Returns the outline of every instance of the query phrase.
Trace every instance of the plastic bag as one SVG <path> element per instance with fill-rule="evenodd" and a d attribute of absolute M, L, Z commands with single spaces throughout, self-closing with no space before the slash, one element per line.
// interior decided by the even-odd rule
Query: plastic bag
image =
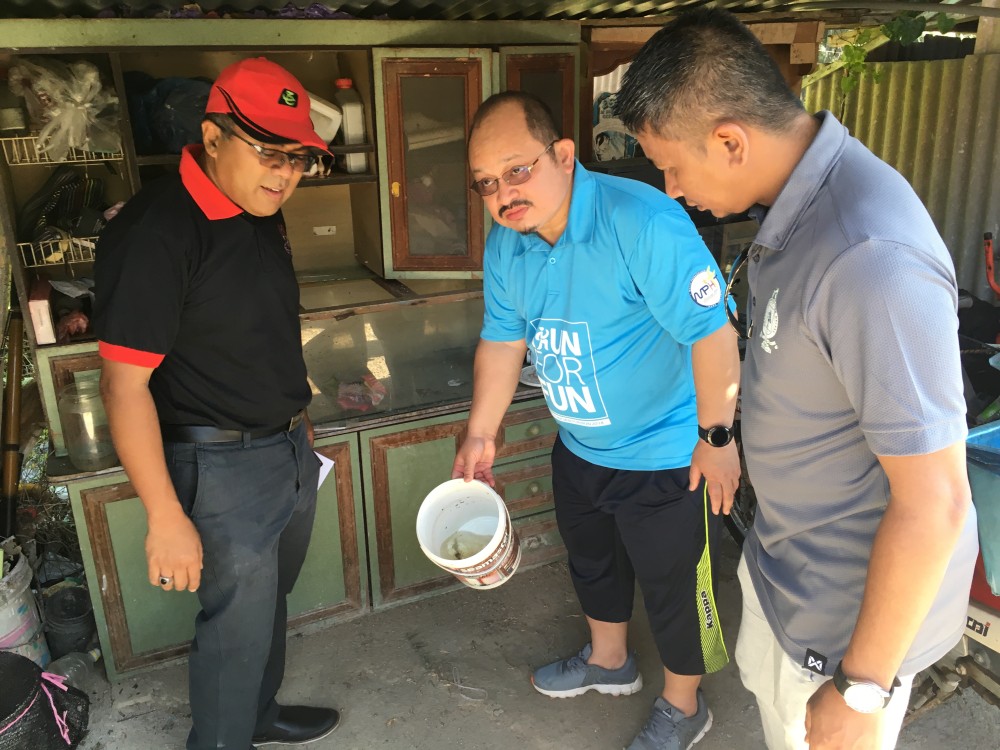
<path fill-rule="evenodd" d="M 201 142 L 201 127 L 212 83 L 208 79 L 171 77 L 157 80 L 141 72 L 127 71 L 125 75 L 125 89 L 137 154 L 179 153 L 188 144 Z"/>
<path fill-rule="evenodd" d="M 117 111 L 118 98 L 112 90 L 102 86 L 98 69 L 91 63 L 84 61 L 67 63 L 57 59 L 43 58 L 15 58 L 9 69 L 9 85 L 14 93 L 24 97 L 31 127 L 39 132 L 36 142 L 36 152 L 44 154 L 54 161 L 64 160 L 71 149 L 93 152 L 117 152 L 121 150 Z"/>

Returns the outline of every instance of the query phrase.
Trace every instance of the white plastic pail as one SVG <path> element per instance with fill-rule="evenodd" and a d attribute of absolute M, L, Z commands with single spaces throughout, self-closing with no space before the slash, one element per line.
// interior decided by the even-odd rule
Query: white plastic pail
<path fill-rule="evenodd" d="M 31 569 L 24 555 L 20 555 L 9 574 L 0 579 L 0 650 L 11 651 L 28 658 L 44 668 L 51 660 L 36 602 L 30 589 Z"/>
<path fill-rule="evenodd" d="M 519 541 L 503 499 L 489 486 L 479 481 L 466 482 L 460 478 L 441 483 L 427 495 L 418 511 L 416 523 L 417 537 L 422 550 L 430 560 L 471 588 L 486 589 L 497 587 L 514 575 L 521 558 Z"/>
<path fill-rule="evenodd" d="M 342 113 L 338 106 L 315 95 L 310 92 L 310 117 L 316 134 L 328 144 L 333 140 L 340 128 L 342 120 Z"/>

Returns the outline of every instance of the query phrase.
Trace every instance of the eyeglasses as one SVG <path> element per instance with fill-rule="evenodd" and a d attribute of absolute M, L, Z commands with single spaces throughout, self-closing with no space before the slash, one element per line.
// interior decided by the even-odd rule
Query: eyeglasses
<path fill-rule="evenodd" d="M 502 173 L 501 178 L 487 177 L 472 182 L 469 188 L 483 198 L 497 193 L 500 187 L 500 178 L 509 185 L 519 185 L 525 183 L 531 178 L 532 170 L 545 153 L 549 151 L 558 140 L 554 140 L 544 149 L 534 161 L 527 165 L 516 165 Z"/>
<path fill-rule="evenodd" d="M 738 313 L 734 312 L 733 287 L 743 279 L 737 279 L 737 276 L 746 264 L 749 258 L 753 242 L 740 252 L 734 260 L 727 278 L 723 301 L 728 318 L 731 325 L 739 337 L 743 339 L 748 339 L 752 337 L 753 329 L 753 321 L 748 318 L 746 325 L 738 318 Z"/>
<path fill-rule="evenodd" d="M 231 129 L 220 128 L 227 134 L 236 138 L 251 147 L 257 154 L 261 165 L 271 168 L 282 168 L 287 162 L 295 172 L 307 172 L 317 163 L 318 159 L 313 153 L 290 153 L 265 147 L 246 139 Z"/>

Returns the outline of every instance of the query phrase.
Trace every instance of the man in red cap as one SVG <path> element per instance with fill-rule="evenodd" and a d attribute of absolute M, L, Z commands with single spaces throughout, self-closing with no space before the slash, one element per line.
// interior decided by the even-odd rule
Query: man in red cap
<path fill-rule="evenodd" d="M 186 747 L 246 750 L 254 745 L 306 743 L 326 735 L 340 722 L 337 710 L 299 706 L 280 706 L 274 701 L 284 673 L 287 594 L 291 591 L 306 554 L 314 518 L 319 462 L 312 450 L 312 429 L 305 411 L 311 397 L 301 346 L 298 289 L 281 208 L 326 145 L 312 130 L 307 92 L 291 74 L 264 58 L 244 60 L 225 68 L 212 87 L 202 128 L 203 144 L 185 147 L 178 174 L 148 184 L 132 198 L 101 235 L 97 251 L 95 323 L 103 364 L 101 387 L 116 450 L 148 516 L 146 547 L 149 583 L 165 590 L 196 591 L 200 602 L 189 662 L 192 727 Z"/>

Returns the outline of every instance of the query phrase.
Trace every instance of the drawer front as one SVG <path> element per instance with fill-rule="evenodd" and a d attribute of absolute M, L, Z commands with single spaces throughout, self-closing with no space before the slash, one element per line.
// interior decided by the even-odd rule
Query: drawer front
<path fill-rule="evenodd" d="M 517 532 L 521 548 L 522 558 L 519 570 L 525 569 L 557 560 L 565 559 L 566 553 L 558 530 L 554 510 L 514 520 L 513 527 Z"/>
<path fill-rule="evenodd" d="M 557 424 L 546 405 L 542 404 L 528 408 L 508 411 L 504 417 L 497 438 L 497 449 L 496 456 L 498 460 L 525 453 L 550 448 L 554 442 L 558 429 Z"/>
<path fill-rule="evenodd" d="M 514 519 L 552 509 L 553 504 L 552 482 L 550 458 L 548 454 L 505 464 L 495 469 L 496 490 L 504 499 L 511 515 Z"/>

